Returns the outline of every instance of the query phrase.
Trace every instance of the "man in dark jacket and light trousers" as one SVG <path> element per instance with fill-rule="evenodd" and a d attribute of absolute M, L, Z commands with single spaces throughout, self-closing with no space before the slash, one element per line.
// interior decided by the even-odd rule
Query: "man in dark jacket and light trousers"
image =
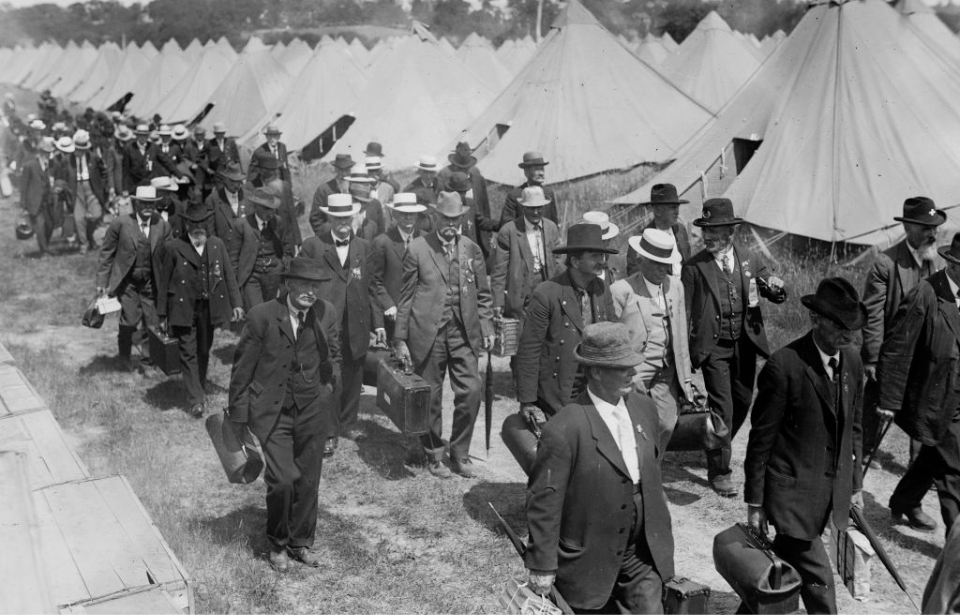
<path fill-rule="evenodd" d="M 586 326 L 575 355 L 585 368 L 588 384 L 583 394 L 546 423 L 528 483 L 526 510 L 530 540 L 524 557 L 532 590 L 545 595 L 553 585 L 576 612 L 662 613 L 663 582 L 674 577 L 674 547 L 670 515 L 662 487 L 657 409 L 651 399 L 634 391 L 635 367 L 645 361 L 632 345 L 629 331 L 624 324 L 602 322 Z"/>
<path fill-rule="evenodd" d="M 840 533 L 846 528 L 851 505 L 862 507 L 861 426 L 864 370 L 857 351 L 850 346 L 866 321 L 866 310 L 854 286 L 840 277 L 821 280 L 815 294 L 801 297 L 802 304 L 809 309 L 813 330 L 772 354 L 758 378 L 759 392 L 753 408 L 752 423 L 744 466 L 748 524 L 765 534 L 768 520 L 777 528 L 773 551 L 799 571 L 802 583 L 801 596 L 807 613 L 837 613 L 837 604 L 831 564 L 820 537 L 830 518 Z"/>

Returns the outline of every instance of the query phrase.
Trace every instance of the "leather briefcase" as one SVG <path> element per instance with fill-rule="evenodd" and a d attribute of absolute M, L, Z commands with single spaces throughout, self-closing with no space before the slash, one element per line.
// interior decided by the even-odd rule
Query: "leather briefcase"
<path fill-rule="evenodd" d="M 539 442 L 538 436 L 532 431 L 528 422 L 518 413 L 514 413 L 507 416 L 502 425 L 501 438 L 524 472 L 529 475 L 535 460 Z"/>
<path fill-rule="evenodd" d="M 709 587 L 682 577 L 677 577 L 664 583 L 663 600 L 664 613 L 668 615 L 673 614 L 696 614 L 709 613 L 709 598 L 711 591 Z"/>
<path fill-rule="evenodd" d="M 693 395 L 693 402 L 682 398 L 677 423 L 667 446 L 667 451 L 685 451 L 714 450 L 723 446 L 723 440 L 729 431 L 721 413 L 709 404 L 709 400 L 707 396 L 701 393 L 696 385 L 691 384 Z"/>
<path fill-rule="evenodd" d="M 237 484 L 247 484 L 256 481 L 264 467 L 263 459 L 253 442 L 252 437 L 246 428 L 231 421 L 225 412 L 212 414 L 205 420 L 205 427 L 230 483 Z"/>
<path fill-rule="evenodd" d="M 179 374 L 181 370 L 178 341 L 174 338 L 168 336 L 152 327 L 148 328 L 148 341 L 149 357 L 158 368 L 166 375 L 170 375 Z"/>
<path fill-rule="evenodd" d="M 384 359 L 390 359 L 393 355 L 391 349 L 371 346 L 367 351 L 365 355 L 362 384 L 366 386 L 378 387 L 378 374 L 380 361 Z"/>
<path fill-rule="evenodd" d="M 715 568 L 734 590 L 751 613 L 775 614 L 792 613 L 799 608 L 800 577 L 796 569 L 775 554 L 768 539 L 756 532 L 746 524 L 738 523 L 716 535 L 714 539 L 713 554 Z"/>
<path fill-rule="evenodd" d="M 398 429 L 405 435 L 421 435 L 429 432 L 429 417 L 431 402 L 431 393 L 429 384 L 418 375 L 405 373 L 400 361 L 392 358 L 380 359 L 378 367 L 377 390 L 377 407 L 387 415 Z"/>

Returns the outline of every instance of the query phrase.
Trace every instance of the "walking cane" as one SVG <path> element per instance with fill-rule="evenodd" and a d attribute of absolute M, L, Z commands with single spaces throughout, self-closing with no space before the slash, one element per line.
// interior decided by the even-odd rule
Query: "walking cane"
<path fill-rule="evenodd" d="M 918 613 L 921 613 L 921 610 L 907 590 L 906 586 L 902 578 L 897 571 L 881 543 L 871 527 L 867 523 L 860 508 L 856 506 L 850 507 L 850 515 L 855 525 L 864 535 L 874 549 L 878 557 L 899 587 L 906 595 Z"/>
<path fill-rule="evenodd" d="M 486 368 L 484 394 L 485 416 L 485 439 L 487 459 L 489 459 L 489 454 L 493 415 L 493 381 L 492 358 L 492 351 L 488 351 L 488 359 Z"/>
<path fill-rule="evenodd" d="M 862 470 L 862 476 L 864 479 L 876 454 L 879 449 L 882 442 L 889 429 L 894 422 L 892 418 L 888 418 L 884 426 Z"/>

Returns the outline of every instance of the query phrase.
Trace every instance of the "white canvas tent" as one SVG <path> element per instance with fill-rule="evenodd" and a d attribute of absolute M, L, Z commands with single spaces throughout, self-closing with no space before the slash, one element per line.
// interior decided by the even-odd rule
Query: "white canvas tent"
<path fill-rule="evenodd" d="M 291 82 L 291 77 L 266 48 L 258 52 L 242 53 L 207 102 L 212 103 L 213 107 L 209 114 L 202 120 L 201 125 L 210 132 L 215 123 L 221 122 L 225 123 L 228 136 L 237 136 L 245 134 L 260 120 L 286 91 Z"/>
<path fill-rule="evenodd" d="M 169 45 L 173 38 L 164 45 L 163 50 L 144 70 L 132 87 L 133 97 L 126 109 L 139 116 L 145 117 L 153 115 L 161 101 L 171 92 L 190 69 L 190 65 L 183 52 Z"/>
<path fill-rule="evenodd" d="M 500 62 L 493 47 L 489 41 L 475 33 L 471 33 L 456 51 L 456 57 L 477 75 L 481 77 L 486 85 L 494 92 L 499 92 L 511 81 L 513 74 Z"/>
<path fill-rule="evenodd" d="M 134 85 L 149 65 L 151 61 L 136 44 L 130 43 L 122 53 L 122 59 L 120 64 L 100 89 L 89 98 L 83 101 L 84 104 L 98 110 L 106 109 L 132 91 Z M 80 94 L 75 94 L 78 98 Z"/>
<path fill-rule="evenodd" d="M 203 109 L 207 101 L 232 68 L 234 60 L 224 54 L 219 45 L 203 48 L 199 57 L 192 63 L 187 72 L 171 90 L 167 96 L 157 104 L 153 112 L 159 114 L 165 123 L 187 122 L 195 118 Z"/>
<path fill-rule="evenodd" d="M 660 39 L 651 33 L 648 33 L 641 43 L 637 46 L 636 55 L 642 60 L 651 66 L 656 67 L 664 61 L 670 54 L 664 46 Z"/>

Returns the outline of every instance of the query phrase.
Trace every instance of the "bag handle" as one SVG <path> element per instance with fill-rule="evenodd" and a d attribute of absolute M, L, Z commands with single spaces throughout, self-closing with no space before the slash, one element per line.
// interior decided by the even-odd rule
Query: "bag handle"
<path fill-rule="evenodd" d="M 779 591 L 782 581 L 783 565 L 782 561 L 774 552 L 767 537 L 759 533 L 750 525 L 741 523 L 740 525 L 748 535 L 752 537 L 759 545 L 758 549 L 764 553 L 772 563 L 773 567 L 771 578 L 771 588 Z"/>

